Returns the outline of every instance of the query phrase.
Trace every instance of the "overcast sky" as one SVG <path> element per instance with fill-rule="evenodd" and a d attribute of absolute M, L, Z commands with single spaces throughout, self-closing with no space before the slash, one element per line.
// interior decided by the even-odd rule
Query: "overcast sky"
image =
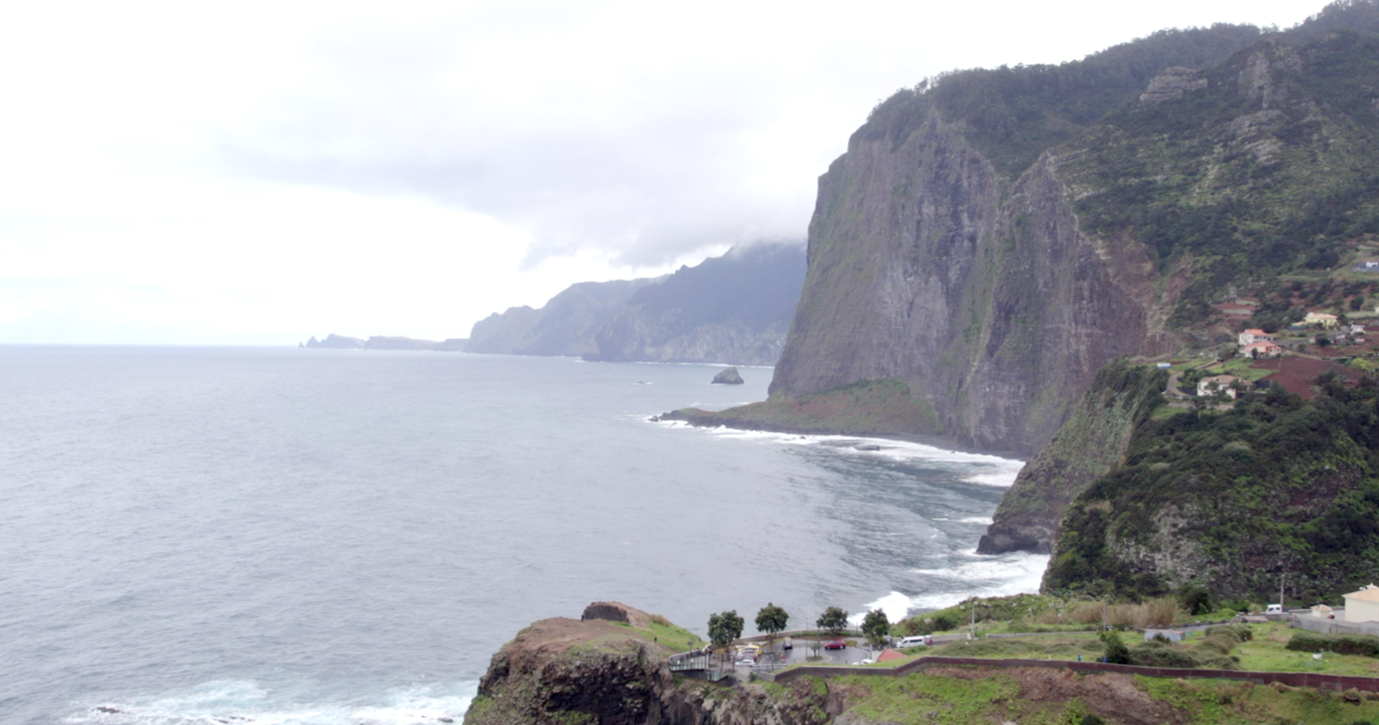
<path fill-rule="evenodd" d="M 0 28 L 0 324 L 0 343 L 293 344 L 314 334 L 464 337 L 477 319 L 517 304 L 537 306 L 572 282 L 655 275 L 756 238 L 804 239 L 817 179 L 877 101 L 930 75 L 956 68 L 1070 60 L 1160 29 L 1231 21 L 1288 27 L 1321 9 L 1322 2 L 1242 0 L 907 2 L 559 2 L 481 1 L 354 3 L 124 2 L 12 3 Z"/>

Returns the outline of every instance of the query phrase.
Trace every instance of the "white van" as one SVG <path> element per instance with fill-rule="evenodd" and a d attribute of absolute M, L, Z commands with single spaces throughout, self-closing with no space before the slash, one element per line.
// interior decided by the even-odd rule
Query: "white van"
<path fill-rule="evenodd" d="M 1284 613 L 1282 604 L 1267 604 L 1265 615 L 1279 614 L 1280 615 Z"/>
<path fill-rule="evenodd" d="M 931 641 L 928 636 L 910 636 L 902 639 L 895 645 L 897 649 L 902 649 L 910 647 L 930 645 Z"/>

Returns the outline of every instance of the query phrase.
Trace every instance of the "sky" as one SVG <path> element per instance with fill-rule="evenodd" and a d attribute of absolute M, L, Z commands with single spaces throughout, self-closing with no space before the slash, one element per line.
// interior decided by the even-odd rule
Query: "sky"
<path fill-rule="evenodd" d="M 951 69 L 1067 61 L 1166 28 L 1230 22 L 1289 27 L 1320 10 L 1324 2 L 1244 0 L 901 2 L 574 2 L 455 0 L 444 2 L 71 2 L 11 3 L 0 33 L 0 343 L 293 345 L 313 335 L 466 337 L 474 321 L 514 305 L 538 306 L 573 282 L 657 275 L 756 240 L 804 240 L 820 176 L 876 103 L 903 87 Z"/>

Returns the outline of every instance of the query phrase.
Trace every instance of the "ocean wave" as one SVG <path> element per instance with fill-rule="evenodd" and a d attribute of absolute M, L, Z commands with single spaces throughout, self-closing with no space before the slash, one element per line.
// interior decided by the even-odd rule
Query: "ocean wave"
<path fill-rule="evenodd" d="M 188 690 L 149 697 L 101 702 L 83 707 L 82 711 L 65 717 L 62 722 L 75 725 L 438 725 L 447 721 L 460 723 L 477 690 L 477 682 L 469 681 L 446 686 L 424 685 L 390 688 L 369 697 L 351 698 L 351 702 L 298 702 L 287 696 L 276 694 L 251 681 L 224 680 L 204 683 Z"/>
<path fill-rule="evenodd" d="M 994 481 L 998 478 L 1008 486 L 1024 465 L 1024 461 L 989 454 L 952 450 L 921 443 L 884 438 L 822 434 L 807 434 L 738 429 L 721 426 L 717 427 L 701 427 L 697 429 L 719 437 L 831 448 L 844 453 L 853 453 L 907 460 L 920 459 L 930 461 L 987 465 L 997 469 L 987 473 L 978 474 L 969 480 L 986 477 Z M 687 425 L 680 421 L 661 421 L 661 423 Z M 701 404 L 695 403 L 688 407 L 694 407 Z M 863 450 L 857 446 L 867 446 Z"/>
<path fill-rule="evenodd" d="M 914 612 L 930 611 L 951 606 L 971 596 L 986 597 L 1006 596 L 1037 591 L 1050 556 L 1019 552 L 994 557 L 970 555 L 971 559 L 952 567 L 937 569 L 913 569 L 912 573 L 923 575 L 934 583 L 932 593 L 910 595 L 897 591 L 892 591 L 865 605 L 864 612 L 850 616 L 849 623 L 859 627 L 866 611 L 879 608 L 886 612 L 889 621 L 897 622 Z"/>
<path fill-rule="evenodd" d="M 993 523 L 993 519 L 990 517 L 964 517 L 956 519 L 944 518 L 936 518 L 935 521 L 943 521 L 974 524 L 989 525 Z"/>

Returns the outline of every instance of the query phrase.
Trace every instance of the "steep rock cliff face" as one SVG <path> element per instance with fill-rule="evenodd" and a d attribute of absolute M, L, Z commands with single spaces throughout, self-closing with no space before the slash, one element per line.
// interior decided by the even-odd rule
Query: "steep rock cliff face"
<path fill-rule="evenodd" d="M 770 390 L 774 396 L 798 397 L 860 380 L 899 378 L 937 412 L 942 429 L 968 445 L 1031 454 L 1048 442 L 1100 366 L 1118 356 L 1159 353 L 1175 344 L 1156 327 L 1155 271 L 1139 246 L 1126 240 L 1114 253 L 1080 233 L 1058 170 L 1063 158 L 1050 152 L 1012 183 L 1003 182 L 992 165 L 968 142 L 962 128 L 931 109 L 917 127 L 902 125 L 882 133 L 860 134 L 821 180 L 818 203 L 810 229 L 809 270 L 801 302 Z"/>

